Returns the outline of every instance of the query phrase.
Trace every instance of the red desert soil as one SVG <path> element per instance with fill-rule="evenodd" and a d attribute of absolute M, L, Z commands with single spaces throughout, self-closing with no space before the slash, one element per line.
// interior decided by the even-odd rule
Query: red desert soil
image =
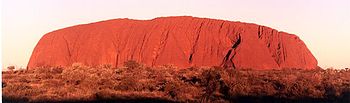
<path fill-rule="evenodd" d="M 342 70 L 295 70 L 291 69 L 279 70 L 265 70 L 261 71 L 251 70 L 244 70 L 218 67 L 202 68 L 190 67 L 192 68 L 178 68 L 170 66 L 148 67 L 143 66 L 133 61 L 129 61 L 125 63 L 125 67 L 121 67 L 115 68 L 110 65 L 103 65 L 95 67 L 73 64 L 73 66 L 63 67 L 41 67 L 27 70 L 3 72 L 3 82 L 2 86 L 3 96 L 3 102 L 42 102 L 46 103 L 57 102 L 144 102 L 216 102 L 252 103 L 250 102 L 264 103 L 279 102 L 284 103 L 297 102 L 334 103 L 338 102 L 343 103 L 350 103 L 350 71 Z"/>
<path fill-rule="evenodd" d="M 110 64 L 114 67 L 122 66 L 125 61 L 134 60 L 152 67 L 162 65 L 174 65 L 178 67 L 185 68 L 193 66 L 215 66 L 265 70 L 291 68 L 314 69 L 317 67 L 317 61 L 304 43 L 298 36 L 278 31 L 269 27 L 248 23 L 237 22 L 185 16 L 177 17 L 162 17 L 149 20 L 116 19 L 69 27 L 51 32 L 43 36 L 35 48 L 28 64 L 29 69 L 42 66 L 69 66 L 75 63 L 82 63 L 89 66 L 97 66 L 101 64 Z"/>

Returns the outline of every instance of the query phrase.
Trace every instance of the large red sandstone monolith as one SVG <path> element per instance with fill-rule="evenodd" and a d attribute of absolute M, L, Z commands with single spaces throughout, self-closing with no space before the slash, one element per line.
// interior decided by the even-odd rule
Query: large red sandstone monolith
<path fill-rule="evenodd" d="M 119 19 L 110 20 L 87 24 L 74 26 L 54 31 L 43 36 L 35 48 L 28 64 L 29 68 L 41 66 L 69 66 L 73 63 L 79 62 L 91 66 L 95 66 L 103 64 L 110 64 L 114 66 L 122 66 L 125 61 L 131 60 L 135 60 L 150 66 L 156 66 L 170 64 L 180 67 L 201 66 L 221 66 L 248 69 L 275 69 L 292 68 L 313 69 L 317 67 L 317 61 L 303 42 L 295 35 L 277 31 L 271 28 L 254 24 L 202 18 L 190 17 L 163 17 L 150 20 L 141 20 Z"/>

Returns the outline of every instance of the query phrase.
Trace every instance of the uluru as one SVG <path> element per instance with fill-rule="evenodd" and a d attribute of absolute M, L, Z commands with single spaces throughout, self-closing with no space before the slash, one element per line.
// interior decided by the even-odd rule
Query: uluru
<path fill-rule="evenodd" d="M 239 69 L 248 69 L 265 70 L 291 68 L 314 69 L 317 67 L 317 61 L 305 44 L 298 36 L 284 32 L 279 31 L 272 28 L 260 25 L 249 23 L 185 16 L 176 16 L 172 17 L 161 17 L 149 20 L 117 19 L 103 21 L 92 23 L 73 26 L 53 31 L 44 35 L 37 44 L 31 56 L 28 64 L 28 68 L 33 68 L 43 66 L 69 66 L 75 63 L 82 63 L 89 66 L 97 66 L 103 64 L 109 64 L 116 67 L 122 66 L 125 61 L 132 60 L 139 62 L 148 66 L 172 65 L 183 68 L 194 66 L 212 66 L 231 67 Z"/>

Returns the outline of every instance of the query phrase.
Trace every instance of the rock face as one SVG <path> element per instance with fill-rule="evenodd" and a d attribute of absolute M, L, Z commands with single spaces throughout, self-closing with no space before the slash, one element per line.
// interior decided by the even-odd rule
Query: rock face
<path fill-rule="evenodd" d="M 317 67 L 317 61 L 303 42 L 295 35 L 277 31 L 277 30 L 267 27 L 254 24 L 194 17 L 182 16 L 180 17 L 163 17 L 150 20 L 141 20 L 119 19 L 110 20 L 87 24 L 74 26 L 54 31 L 44 35 L 36 46 L 31 56 L 28 66 L 30 68 L 47 65 L 54 66 L 68 66 L 76 62 L 91 66 L 95 66 L 103 64 L 110 64 L 114 66 L 122 66 L 125 61 L 130 60 L 134 60 L 149 66 L 156 66 L 168 64 L 179 67 L 202 66 L 217 66 L 232 67 L 240 69 L 254 69 L 258 70 L 275 69 L 292 68 L 313 69 Z"/>

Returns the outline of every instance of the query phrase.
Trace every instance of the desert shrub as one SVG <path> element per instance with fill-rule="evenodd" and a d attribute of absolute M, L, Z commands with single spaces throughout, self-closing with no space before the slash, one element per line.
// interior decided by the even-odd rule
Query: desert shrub
<path fill-rule="evenodd" d="M 84 68 L 80 66 L 74 66 L 70 68 L 66 68 L 62 73 L 62 77 L 65 83 L 69 85 L 78 85 L 84 80 L 88 77 L 88 75 L 90 74 L 86 73 L 86 70 L 84 70 L 88 68 Z"/>
<path fill-rule="evenodd" d="M 27 99 L 31 97 L 39 95 L 45 92 L 45 90 L 37 88 L 35 88 L 27 84 L 19 84 L 15 83 L 17 84 L 8 84 L 8 86 L 6 86 L 6 89 L 4 89 L 3 93 L 8 95 L 9 96 L 13 98 L 23 98 Z"/>
<path fill-rule="evenodd" d="M 6 87 L 7 85 L 8 84 L 4 81 L 2 81 L 2 88 Z"/>
<path fill-rule="evenodd" d="M 132 69 L 138 68 L 142 65 L 140 64 L 134 60 L 129 60 L 125 62 L 124 61 L 124 66 L 131 69 Z"/>
<path fill-rule="evenodd" d="M 77 63 L 72 63 L 71 67 L 74 68 L 81 68 L 86 66 L 82 63 L 76 62 Z"/>
<path fill-rule="evenodd" d="M 139 86 L 137 80 L 134 79 L 136 78 L 132 78 L 128 77 L 130 78 L 123 78 L 120 83 L 120 84 L 115 86 L 114 89 L 114 90 L 127 91 L 135 91 L 139 90 Z"/>
<path fill-rule="evenodd" d="M 36 96 L 41 95 L 47 91 L 47 90 L 35 87 L 31 87 L 28 89 L 23 90 L 23 93 L 22 94 L 26 95 L 24 96 L 32 97 Z"/>
<path fill-rule="evenodd" d="M 13 74 L 22 74 L 27 72 L 27 70 L 23 69 L 19 69 L 11 72 L 15 73 Z"/>
<path fill-rule="evenodd" d="M 31 89 L 31 87 L 27 84 L 18 84 L 16 83 L 12 84 L 8 84 L 7 82 L 6 90 L 5 88 L 4 92 L 8 93 L 6 92 L 11 93 L 15 93 L 22 90 Z"/>
<path fill-rule="evenodd" d="M 216 67 L 201 67 L 177 68 L 172 66 L 148 67 L 144 67 L 132 61 L 129 66 L 116 68 L 111 67 L 108 65 L 103 65 L 96 67 L 91 67 L 76 63 L 69 67 L 40 67 L 36 69 L 31 69 L 26 71 L 10 72 L 3 72 L 3 96 L 7 98 L 9 97 L 18 98 L 26 98 L 35 101 L 45 101 L 45 98 L 53 101 L 68 100 L 94 100 L 99 98 L 103 99 L 116 98 L 144 98 L 148 97 L 164 99 L 179 102 L 242 102 L 242 97 L 251 100 L 269 98 L 285 100 L 296 100 L 305 98 L 309 99 L 338 101 L 343 102 L 348 102 L 350 90 L 350 72 L 332 69 L 326 70 L 313 71 L 299 70 L 264 70 L 258 71 Z"/>
<path fill-rule="evenodd" d="M 61 74 L 63 72 L 64 68 L 62 67 L 51 67 L 49 70 L 50 73 L 55 74 Z"/>
<path fill-rule="evenodd" d="M 164 92 L 168 94 L 167 95 L 171 97 L 172 98 L 179 99 L 177 97 L 179 94 L 180 88 L 177 87 L 181 86 L 177 83 L 173 81 L 170 81 L 166 83 L 164 87 Z"/>
<path fill-rule="evenodd" d="M 58 74 L 62 73 L 64 68 L 62 67 L 55 66 L 55 67 L 44 66 L 42 67 L 38 67 L 34 69 L 29 70 L 29 72 L 34 71 L 31 73 L 40 74 L 48 74 L 53 75 L 54 74 Z"/>
<path fill-rule="evenodd" d="M 23 77 L 18 77 L 18 81 L 22 83 L 30 83 L 29 79 L 28 81 L 29 78 L 28 78 L 21 76 Z"/>
<path fill-rule="evenodd" d="M 227 98 L 221 96 L 227 96 L 229 88 L 226 83 L 225 84 L 221 76 L 221 75 L 225 73 L 224 68 L 218 67 L 213 67 L 209 69 L 208 70 L 204 70 L 201 75 L 201 85 L 204 86 L 204 93 L 202 96 L 201 102 L 208 102 L 213 101 L 216 99 Z"/>
<path fill-rule="evenodd" d="M 115 69 L 112 64 L 104 64 L 97 66 L 97 68 L 110 69 Z"/>
<path fill-rule="evenodd" d="M 202 74 L 201 84 L 205 86 L 206 88 L 207 86 L 206 92 L 213 92 L 217 87 L 221 77 L 220 73 L 216 70 L 215 69 L 211 69 L 209 70 L 205 70 Z"/>
<path fill-rule="evenodd" d="M 98 88 L 97 86 L 98 90 L 110 89 L 113 89 L 114 84 L 115 86 L 115 81 L 114 83 L 111 79 L 105 78 L 100 78 L 102 79 L 98 79 L 97 82 Z"/>
<path fill-rule="evenodd" d="M 54 80 L 45 80 L 41 81 L 42 87 L 45 88 L 49 89 L 50 88 L 56 89 L 64 86 L 65 85 L 64 82 L 60 81 L 62 80 L 56 79 L 52 79 Z"/>
<path fill-rule="evenodd" d="M 35 96 L 34 95 L 32 99 L 31 97 L 29 101 L 28 99 L 28 102 L 32 102 L 45 103 L 52 101 L 60 101 L 61 98 L 56 95 L 52 94 L 40 94 L 42 95 Z"/>
<path fill-rule="evenodd" d="M 15 66 L 8 66 L 7 69 L 11 71 L 13 71 L 15 68 Z"/>
<path fill-rule="evenodd" d="M 114 95 L 112 91 L 110 90 L 105 89 L 103 90 L 99 90 L 95 92 L 92 98 L 93 99 L 97 100 L 101 100 L 106 99 L 104 100 L 109 100 L 113 99 Z"/>
<path fill-rule="evenodd" d="M 324 69 L 319 66 L 318 65 L 315 69 L 315 71 L 323 71 Z"/>
<path fill-rule="evenodd" d="M 33 72 L 37 74 L 44 73 L 48 73 L 50 71 L 47 69 L 51 67 L 38 67 L 34 69 L 33 68 Z"/>
<path fill-rule="evenodd" d="M 342 92 L 340 96 L 340 98 L 344 98 L 344 100 L 341 100 L 341 102 L 348 103 L 350 102 L 350 87 L 348 86 L 349 87 L 345 87 Z"/>
<path fill-rule="evenodd" d="M 53 78 L 54 75 L 47 73 L 41 73 L 39 74 L 35 74 L 35 77 L 38 79 L 44 80 L 47 79 L 53 79 L 54 77 Z"/>

